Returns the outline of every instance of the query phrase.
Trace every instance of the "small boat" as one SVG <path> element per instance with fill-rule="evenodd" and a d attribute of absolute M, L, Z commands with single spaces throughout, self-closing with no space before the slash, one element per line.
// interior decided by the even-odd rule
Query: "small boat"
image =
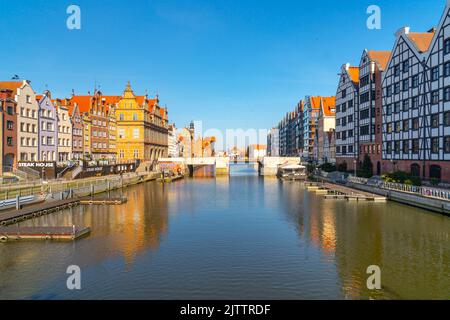
<path fill-rule="evenodd" d="M 287 165 L 278 168 L 277 177 L 280 179 L 288 181 L 303 181 L 307 179 L 307 174 L 306 167 L 301 165 Z"/>

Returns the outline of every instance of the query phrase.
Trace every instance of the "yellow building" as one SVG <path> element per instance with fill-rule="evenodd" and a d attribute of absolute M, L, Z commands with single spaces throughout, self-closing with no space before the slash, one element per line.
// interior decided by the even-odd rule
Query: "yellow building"
<path fill-rule="evenodd" d="M 83 139 L 84 139 L 83 144 L 83 157 L 81 157 L 85 159 L 91 157 L 91 118 L 90 118 L 88 113 L 83 113 L 82 117 L 83 125 L 84 136 Z"/>
<path fill-rule="evenodd" d="M 123 95 L 116 108 L 117 129 L 116 144 L 118 161 L 121 162 L 139 160 L 145 164 L 147 170 L 151 168 L 155 161 L 160 157 L 166 157 L 168 153 L 168 131 L 167 110 L 158 105 L 159 99 L 149 99 L 145 96 L 135 96 L 132 90 L 130 83 L 128 83 Z"/>

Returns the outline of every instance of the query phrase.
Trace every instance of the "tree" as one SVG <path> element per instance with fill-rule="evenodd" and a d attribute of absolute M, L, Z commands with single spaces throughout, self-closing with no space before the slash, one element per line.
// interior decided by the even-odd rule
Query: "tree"
<path fill-rule="evenodd" d="M 371 161 L 370 156 L 367 154 L 365 154 L 364 159 L 362 163 L 361 168 L 358 175 L 365 178 L 371 178 L 373 175 L 373 165 Z"/>

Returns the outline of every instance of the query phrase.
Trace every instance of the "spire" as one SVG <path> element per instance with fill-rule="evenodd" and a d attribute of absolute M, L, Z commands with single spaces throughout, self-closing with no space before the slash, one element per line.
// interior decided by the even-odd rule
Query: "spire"
<path fill-rule="evenodd" d="M 128 81 L 124 92 L 124 98 L 133 98 L 135 97 L 133 91 L 131 87 L 130 81 Z"/>

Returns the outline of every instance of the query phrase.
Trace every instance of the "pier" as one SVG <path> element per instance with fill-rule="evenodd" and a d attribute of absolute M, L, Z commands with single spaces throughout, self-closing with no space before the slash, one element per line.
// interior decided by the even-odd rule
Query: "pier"
<path fill-rule="evenodd" d="M 86 197 L 84 198 L 72 198 L 63 200 L 51 201 L 46 202 L 36 205 L 30 206 L 17 210 L 11 210 L 0 214 L 0 226 L 5 226 L 45 215 L 63 210 L 80 205 L 120 205 L 126 203 L 127 199 L 123 197 L 119 198 L 111 198 L 107 197 L 103 198 L 97 197 L 94 198 Z"/>
<path fill-rule="evenodd" d="M 0 242 L 15 240 L 76 240 L 84 236 L 88 235 L 91 231 L 91 229 L 87 227 L 80 227 L 76 226 L 68 227 L 23 227 L 16 226 L 12 227 L 0 227 Z"/>
<path fill-rule="evenodd" d="M 376 194 L 355 189 L 340 185 L 328 183 L 309 183 L 309 181 L 306 185 L 307 190 L 323 196 L 328 200 L 343 200 L 360 202 L 361 201 L 383 202 L 387 202 L 387 197 L 381 196 Z"/>

